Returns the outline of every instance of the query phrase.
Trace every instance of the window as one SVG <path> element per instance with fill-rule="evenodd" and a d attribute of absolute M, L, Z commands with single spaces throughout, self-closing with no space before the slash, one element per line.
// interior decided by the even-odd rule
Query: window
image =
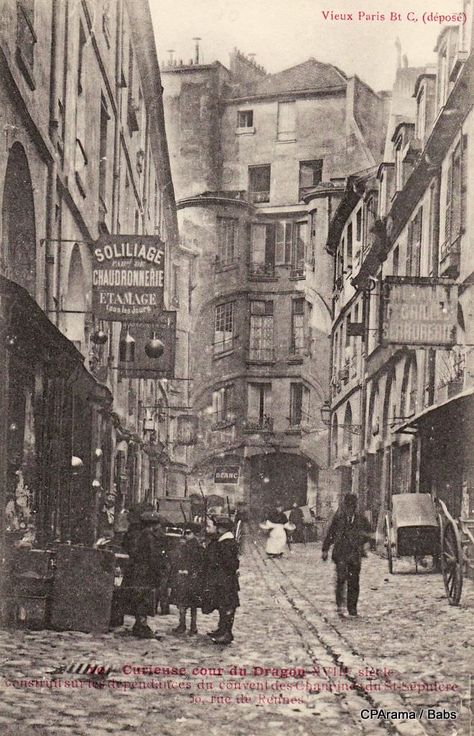
<path fill-rule="evenodd" d="M 420 207 L 414 219 L 409 223 L 408 229 L 406 263 L 406 276 L 420 276 L 421 260 L 422 221 L 423 208 Z"/>
<path fill-rule="evenodd" d="M 292 256 L 292 267 L 295 269 L 304 269 L 306 249 L 307 231 L 307 222 L 299 222 L 294 225 L 293 251 Z"/>
<path fill-rule="evenodd" d="M 296 105 L 294 101 L 289 102 L 282 102 L 278 103 L 277 128 L 277 141 L 291 141 L 295 140 L 296 134 Z"/>
<path fill-rule="evenodd" d="M 100 126 L 99 157 L 99 190 L 100 206 L 105 213 L 107 210 L 106 206 L 107 184 L 107 131 L 109 115 L 107 109 L 105 98 L 101 95 Z"/>
<path fill-rule="evenodd" d="M 295 355 L 303 355 L 305 348 L 304 317 L 304 309 L 305 299 L 293 299 L 292 304 L 291 340 L 290 348 L 290 352 Z"/>
<path fill-rule="evenodd" d="M 347 268 L 352 268 L 353 250 L 353 226 L 350 222 L 347 229 L 347 243 L 346 258 L 346 262 Z"/>
<path fill-rule="evenodd" d="M 235 250 L 238 221 L 232 218 L 218 218 L 217 222 L 218 228 L 218 252 L 216 262 L 221 265 L 231 264 L 235 259 Z"/>
<path fill-rule="evenodd" d="M 264 165 L 262 166 L 255 166 L 249 167 L 249 189 L 250 201 L 254 203 L 260 203 L 269 202 L 270 198 L 271 165 Z"/>
<path fill-rule="evenodd" d="M 17 54 L 18 63 L 28 82 L 29 86 L 34 90 L 35 84 L 33 77 L 34 53 L 34 47 L 37 41 L 37 37 L 34 28 L 35 5 L 34 0 L 17 0 L 17 30 L 16 34 Z"/>
<path fill-rule="evenodd" d="M 395 146 L 395 172 L 396 192 L 400 191 L 403 187 L 403 173 L 402 150 L 402 137 L 400 136 L 397 140 Z"/>
<path fill-rule="evenodd" d="M 250 329 L 249 352 L 249 360 L 266 361 L 272 361 L 274 356 L 273 353 L 273 301 L 251 301 L 250 306 Z"/>
<path fill-rule="evenodd" d="M 233 313 L 234 303 L 230 301 L 229 303 L 218 305 L 215 310 L 215 322 L 214 345 L 214 355 L 218 355 L 227 352 L 233 348 Z"/>
<path fill-rule="evenodd" d="M 417 99 L 416 131 L 415 134 L 417 139 L 423 143 L 425 137 L 426 115 L 426 97 L 424 88 L 422 87 L 419 92 Z"/>
<path fill-rule="evenodd" d="M 460 237 L 464 231 L 466 219 L 467 175 L 466 169 L 467 155 L 467 136 L 463 136 L 462 140 L 457 145 L 452 155 L 447 174 L 446 190 L 445 235 L 442 253 L 451 251 L 453 246 L 457 246 Z"/>
<path fill-rule="evenodd" d="M 317 160 L 300 162 L 299 167 L 299 200 L 309 190 L 313 188 L 322 181 L 322 172 L 323 162 L 322 158 Z"/>
<path fill-rule="evenodd" d="M 356 239 L 359 243 L 362 239 L 362 208 L 361 208 L 357 211 L 356 218 Z"/>
<path fill-rule="evenodd" d="M 301 383 L 290 383 L 290 426 L 294 427 L 299 426 L 303 423 L 308 422 L 309 418 L 309 399 L 310 393 L 308 388 Z"/>
<path fill-rule="evenodd" d="M 213 391 L 212 397 L 213 405 L 213 418 L 215 423 L 227 423 L 233 421 L 234 417 L 233 413 L 234 405 L 234 387 L 232 383 Z"/>
<path fill-rule="evenodd" d="M 253 128 L 253 110 L 239 110 L 238 113 L 238 123 L 237 128 Z"/>
<path fill-rule="evenodd" d="M 179 287 L 180 277 L 180 267 L 176 264 L 172 264 L 172 272 L 171 295 L 171 301 L 173 306 L 179 306 L 179 295 L 180 291 Z"/>
<path fill-rule="evenodd" d="M 392 275 L 397 276 L 398 276 L 399 272 L 399 247 L 398 245 L 394 248 L 393 255 Z"/>
<path fill-rule="evenodd" d="M 267 276 L 274 277 L 275 257 L 275 224 L 251 224 L 250 250 L 249 267 L 249 275 L 256 277 Z"/>
<path fill-rule="evenodd" d="M 76 128 L 75 167 L 75 176 L 77 184 L 82 196 L 86 197 L 85 177 L 86 167 L 88 164 L 88 157 L 86 151 L 86 136 L 87 132 L 86 117 L 86 111 L 87 107 L 86 102 L 84 74 L 84 62 L 86 43 L 86 35 L 82 23 L 79 26 L 78 51 L 77 74 L 76 118 Z"/>
<path fill-rule="evenodd" d="M 129 58 L 128 81 L 127 115 L 128 126 L 130 135 L 139 130 L 139 117 L 140 107 L 137 100 L 134 96 L 134 54 L 131 42 L 129 45 Z"/>
<path fill-rule="evenodd" d="M 275 260 L 277 264 L 287 265 L 291 263 L 292 254 L 293 232 L 293 221 L 278 221 L 275 226 L 276 230 L 275 241 Z"/>
<path fill-rule="evenodd" d="M 247 426 L 252 428 L 261 429 L 272 429 L 272 387 L 271 383 L 252 383 L 248 385 L 248 395 Z"/>

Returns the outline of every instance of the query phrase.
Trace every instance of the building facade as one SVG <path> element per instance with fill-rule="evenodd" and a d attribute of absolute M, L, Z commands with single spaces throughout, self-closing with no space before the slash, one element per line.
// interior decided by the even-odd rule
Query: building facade
<path fill-rule="evenodd" d="M 337 271 L 334 284 L 333 379 L 340 377 L 354 352 L 362 354 L 354 386 L 343 372 L 345 387 L 333 386 L 331 404 L 332 418 L 331 463 L 346 467 L 347 486 L 358 492 L 376 527 L 391 504 L 391 495 L 404 492 L 428 492 L 446 503 L 451 515 L 473 515 L 473 476 L 471 444 L 473 415 L 472 360 L 472 253 L 473 214 L 469 196 L 474 174 L 471 149 L 473 88 L 472 15 L 468 13 L 466 26 L 443 28 L 436 47 L 437 65 L 423 69 L 399 69 L 392 102 L 404 100 L 400 115 L 392 109 L 383 164 L 365 180 L 356 177 L 356 187 L 348 187 L 332 226 L 328 246 L 338 262 L 348 258 L 347 233 L 359 211 L 366 226 L 357 266 L 344 283 Z M 357 442 L 347 449 L 348 424 L 356 416 Z M 406 93 L 409 83 L 411 107 Z"/>
<path fill-rule="evenodd" d="M 149 9 L 146 1 L 128 2 L 124 0 L 4 1 L 0 12 L 0 118 L 3 143 L 0 151 L 2 328 L 0 466 L 2 543 L 20 539 L 28 532 L 29 542 L 43 547 L 57 541 L 90 545 L 113 529 L 118 513 L 138 501 L 150 502 L 178 488 L 184 494 L 188 450 L 177 442 L 177 418 L 189 408 L 188 356 L 189 308 L 187 282 L 192 257 L 179 243 L 174 195 L 170 173 L 161 92 L 161 82 Z M 166 248 L 164 308 L 177 312 L 177 359 L 181 381 L 159 380 L 153 370 L 138 378 L 120 370 L 120 361 L 133 369 L 133 326 L 98 319 L 93 310 L 92 283 L 94 245 L 100 237 L 117 235 L 152 236 Z M 178 266 L 183 274 L 182 283 L 173 282 L 173 272 Z"/>
<path fill-rule="evenodd" d="M 382 158 L 386 101 L 356 78 L 348 79 L 338 68 L 312 60 L 272 75 L 235 49 L 228 69 L 220 64 L 173 64 L 163 67 L 164 102 L 169 134 L 170 158 L 177 196 L 180 229 L 185 243 L 197 251 L 191 296 L 193 328 L 192 355 L 193 403 L 200 420 L 199 438 L 193 454 L 192 484 L 221 499 L 244 500 L 259 513 L 281 499 L 284 505 L 310 503 L 323 513 L 321 488 L 327 488 L 327 430 L 320 417 L 320 408 L 326 399 L 330 360 L 332 259 L 325 249 L 328 224 L 341 196 L 347 172 L 372 166 Z"/>

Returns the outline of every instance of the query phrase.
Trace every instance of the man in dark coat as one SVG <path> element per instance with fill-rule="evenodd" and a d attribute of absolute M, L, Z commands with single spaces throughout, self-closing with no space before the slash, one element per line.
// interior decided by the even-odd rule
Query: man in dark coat
<path fill-rule="evenodd" d="M 306 543 L 305 537 L 304 516 L 302 509 L 294 502 L 290 511 L 289 516 L 289 521 L 295 526 L 295 530 L 291 536 L 291 540 L 295 542 L 301 542 Z"/>
<path fill-rule="evenodd" d="M 239 564 L 238 547 L 232 532 L 233 522 L 229 517 L 215 516 L 212 520 L 215 526 L 215 539 L 211 541 L 206 550 L 205 573 L 205 595 L 206 599 L 203 603 L 203 611 L 208 613 L 217 608 L 219 612 L 219 622 L 217 630 L 210 633 L 213 643 L 229 645 L 233 640 L 232 630 L 236 609 L 239 605 L 239 587 L 238 574 Z"/>
<path fill-rule="evenodd" d="M 170 600 L 179 608 L 179 625 L 173 629 L 173 633 L 181 634 L 186 631 L 186 610 L 190 607 L 190 627 L 189 632 L 190 636 L 197 634 L 197 609 L 201 602 L 202 578 L 202 573 L 204 550 L 202 545 L 196 536 L 200 531 L 200 524 L 187 522 L 183 529 L 183 536 L 175 550 L 171 554 L 171 574 L 170 578 L 171 590 Z"/>
<path fill-rule="evenodd" d="M 123 546 L 129 557 L 129 563 L 125 572 L 122 587 L 129 594 L 132 611 L 136 618 L 132 633 L 139 638 L 153 638 L 154 634 L 147 622 L 147 615 L 154 615 L 155 601 L 160 584 L 162 575 L 168 564 L 162 541 L 161 518 L 156 511 L 146 511 L 141 514 L 139 521 L 135 521 L 124 536 Z"/>
<path fill-rule="evenodd" d="M 359 583 L 362 557 L 365 556 L 364 546 L 372 537 L 368 520 L 365 516 L 357 511 L 357 497 L 353 494 L 347 494 L 344 498 L 341 507 L 336 513 L 328 530 L 322 546 L 322 560 L 327 561 L 329 548 L 333 545 L 332 558 L 336 565 L 336 604 L 339 615 L 344 615 L 344 608 L 345 590 L 347 586 L 347 609 L 350 616 L 357 616 L 357 606 L 359 594 Z"/>

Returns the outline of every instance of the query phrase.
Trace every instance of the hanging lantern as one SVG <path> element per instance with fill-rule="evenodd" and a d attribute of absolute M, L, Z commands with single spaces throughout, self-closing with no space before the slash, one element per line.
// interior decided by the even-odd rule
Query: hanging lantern
<path fill-rule="evenodd" d="M 119 358 L 120 362 L 134 362 L 135 358 L 135 339 L 130 334 L 128 326 L 125 336 L 121 337 L 119 345 Z"/>
<path fill-rule="evenodd" d="M 91 336 L 91 340 L 94 344 L 99 345 L 103 345 L 107 342 L 108 338 L 108 337 L 107 333 L 103 330 L 101 329 L 97 329 Z"/>
<path fill-rule="evenodd" d="M 156 337 L 156 333 L 153 333 L 153 336 L 148 341 L 145 346 L 145 351 L 146 355 L 150 358 L 158 358 L 162 356 L 164 351 L 164 344 L 161 340 Z"/>

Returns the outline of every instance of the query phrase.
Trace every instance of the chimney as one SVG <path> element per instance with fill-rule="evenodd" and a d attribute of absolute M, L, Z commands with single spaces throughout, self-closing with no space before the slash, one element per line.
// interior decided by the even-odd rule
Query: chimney
<path fill-rule="evenodd" d="M 194 37 L 193 39 L 195 42 L 195 57 L 194 62 L 197 66 L 200 62 L 200 45 L 199 43 L 201 39 L 202 41 L 201 37 Z"/>

